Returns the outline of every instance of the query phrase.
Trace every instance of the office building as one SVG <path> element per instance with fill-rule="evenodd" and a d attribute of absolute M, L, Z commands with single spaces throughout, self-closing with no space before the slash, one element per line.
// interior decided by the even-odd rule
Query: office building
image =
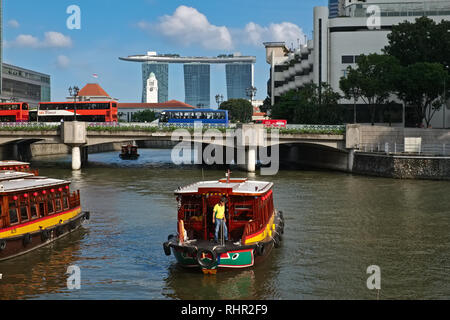
<path fill-rule="evenodd" d="M 330 18 L 329 7 L 314 7 L 314 24 L 313 39 L 308 41 L 306 45 L 294 50 L 288 49 L 284 43 L 265 43 L 266 51 L 266 60 L 270 65 L 270 79 L 268 85 L 268 89 L 272 104 L 283 94 L 293 89 L 297 89 L 312 81 L 317 84 L 324 82 L 330 84 L 333 90 L 340 92 L 339 84 L 341 77 L 345 76 L 348 65 L 356 68 L 356 60 L 359 55 L 375 53 L 382 54 L 385 46 L 389 43 L 387 37 L 393 26 L 405 21 L 413 22 L 418 18 L 425 15 L 438 23 L 442 20 L 450 20 L 450 1 L 426 1 L 398 0 L 394 1 L 381 0 L 353 1 L 347 0 L 341 17 Z M 381 24 L 369 29 L 369 7 L 375 5 L 379 10 Z M 433 127 L 443 127 L 442 110 L 440 116 L 438 112 L 433 120 Z M 341 103 L 353 103 L 342 98 Z M 446 122 L 450 126 L 450 118 Z M 363 102 L 359 101 L 360 105 L 364 106 Z"/>
<path fill-rule="evenodd" d="M 2 74 L 2 88 L 1 101 L 16 101 L 27 102 L 32 107 L 36 107 L 40 101 L 51 101 L 50 75 L 41 73 L 27 69 L 3 63 Z"/>
<path fill-rule="evenodd" d="M 247 63 L 231 63 L 225 65 L 226 71 L 227 97 L 229 99 L 237 99 L 239 98 L 248 99 L 246 89 L 253 86 L 253 81 L 254 65 Z"/>
<path fill-rule="evenodd" d="M 192 63 L 190 64 L 184 64 L 184 72 L 185 94 L 185 103 L 193 106 L 206 108 L 210 106 L 210 64 L 205 64 Z"/>

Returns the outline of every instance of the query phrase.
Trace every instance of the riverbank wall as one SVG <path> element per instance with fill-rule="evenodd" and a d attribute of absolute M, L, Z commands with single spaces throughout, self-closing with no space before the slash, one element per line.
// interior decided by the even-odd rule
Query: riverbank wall
<path fill-rule="evenodd" d="M 395 155 L 367 153 L 361 152 L 356 152 L 354 156 L 354 160 L 352 173 L 365 175 L 403 179 L 417 179 L 440 180 L 450 180 L 450 157 L 429 156 Z"/>

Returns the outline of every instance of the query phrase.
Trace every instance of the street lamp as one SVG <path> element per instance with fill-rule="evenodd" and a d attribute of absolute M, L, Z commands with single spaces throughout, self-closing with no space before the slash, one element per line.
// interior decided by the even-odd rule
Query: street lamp
<path fill-rule="evenodd" d="M 225 100 L 224 99 L 223 95 L 219 94 L 218 93 L 215 97 L 216 103 L 218 104 L 218 108 L 220 108 L 221 103 Z"/>
<path fill-rule="evenodd" d="M 69 95 L 74 97 L 74 121 L 76 121 L 77 117 L 77 113 L 76 100 L 80 90 L 77 86 L 72 87 L 74 88 L 70 87 L 69 88 Z"/>
<path fill-rule="evenodd" d="M 256 96 L 257 88 L 253 86 L 252 86 L 248 88 L 247 87 L 246 92 L 247 96 L 250 98 L 250 102 L 253 102 L 253 97 L 255 97 Z"/>

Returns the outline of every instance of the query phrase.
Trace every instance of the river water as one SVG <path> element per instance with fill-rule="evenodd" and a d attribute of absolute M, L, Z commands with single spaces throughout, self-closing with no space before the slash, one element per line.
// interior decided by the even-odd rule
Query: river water
<path fill-rule="evenodd" d="M 273 251 L 269 259 L 251 269 L 236 271 L 220 272 L 214 276 L 204 276 L 199 270 L 191 271 L 180 268 L 172 255 L 168 257 L 163 252 L 162 244 L 169 234 L 176 233 L 176 203 L 173 191 L 179 186 L 204 179 L 216 179 L 224 176 L 224 170 L 202 169 L 194 166 L 174 166 L 170 160 L 170 149 L 140 149 L 141 157 L 136 161 L 121 161 L 116 152 L 89 155 L 89 165 L 80 172 L 71 172 L 70 156 L 47 157 L 33 160 L 33 166 L 40 169 L 41 175 L 72 180 L 72 188 L 80 189 L 83 209 L 91 212 L 91 218 L 83 228 L 52 244 L 23 256 L 0 263 L 0 299 L 378 299 L 450 299 L 450 182 L 399 180 L 359 176 L 333 172 L 282 170 L 275 176 L 260 176 L 236 171 L 231 175 L 274 182 L 274 205 L 284 212 L 286 224 L 282 246 Z M 72 291 L 67 288 L 67 267 L 77 265 L 81 272 L 81 289 Z M 381 290 L 369 290 L 366 283 L 369 276 L 366 269 L 372 265 L 379 266 L 381 274 Z"/>

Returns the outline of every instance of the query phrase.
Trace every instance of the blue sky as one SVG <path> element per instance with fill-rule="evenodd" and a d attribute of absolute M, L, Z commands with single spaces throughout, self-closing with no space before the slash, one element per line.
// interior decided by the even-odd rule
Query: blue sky
<path fill-rule="evenodd" d="M 215 0 L 178 1 L 174 0 L 57 0 L 3 0 L 3 35 L 4 41 L 3 56 L 5 62 L 52 75 L 52 101 L 64 100 L 68 93 L 67 87 L 75 85 L 81 87 L 90 82 L 97 82 L 112 96 L 123 102 L 140 102 L 142 92 L 141 75 L 141 64 L 122 61 L 117 57 L 156 51 L 160 53 L 177 53 L 183 56 L 217 56 L 218 54 L 240 52 L 245 55 L 255 55 L 257 60 L 255 67 L 255 85 L 258 90 L 256 99 L 265 99 L 269 68 L 265 60 L 263 41 L 286 41 L 289 46 L 299 38 L 303 41 L 305 33 L 311 39 L 313 6 L 327 5 L 327 0 L 282 0 L 278 1 L 234 0 L 221 1 Z M 184 101 L 184 90 L 182 65 L 170 65 L 169 98 Z M 211 104 L 215 106 L 213 95 L 219 93 L 226 96 L 224 65 L 212 65 L 211 70 Z M 81 29 L 68 30 L 66 22 L 70 15 L 65 12 L 70 5 L 78 5 L 81 10 Z M 91 76 L 98 73 L 98 80 Z"/>

